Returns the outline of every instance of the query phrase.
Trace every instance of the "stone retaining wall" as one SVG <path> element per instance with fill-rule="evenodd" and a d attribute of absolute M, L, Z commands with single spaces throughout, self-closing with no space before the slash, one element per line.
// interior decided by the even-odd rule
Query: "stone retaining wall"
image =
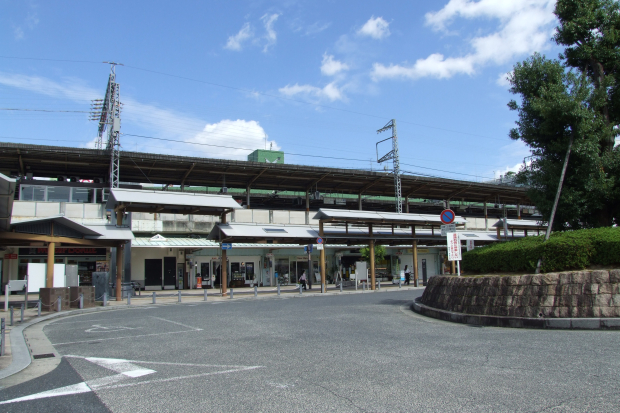
<path fill-rule="evenodd" d="M 436 276 L 430 279 L 421 299 L 422 303 L 428 306 L 447 311 L 484 315 L 520 317 L 552 317 L 556 318 L 595 317 L 620 317 L 620 269 L 610 270 L 582 271 L 516 276 L 491 276 L 474 278 L 470 277 Z"/>

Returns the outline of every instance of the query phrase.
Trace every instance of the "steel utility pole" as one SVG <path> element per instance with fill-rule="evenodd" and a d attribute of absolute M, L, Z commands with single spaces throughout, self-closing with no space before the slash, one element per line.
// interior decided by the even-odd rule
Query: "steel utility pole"
<path fill-rule="evenodd" d="M 402 196 L 401 189 L 400 166 L 399 161 L 398 140 L 397 135 L 396 120 L 394 118 L 382 128 L 376 131 L 380 133 L 392 128 L 392 136 L 384 140 L 377 142 L 376 147 L 378 164 L 391 159 L 393 160 L 393 167 L 395 191 L 396 213 L 402 213 Z M 392 150 L 381 158 L 379 158 L 378 145 L 383 142 L 392 138 Z"/>
<path fill-rule="evenodd" d="M 104 135 L 107 135 L 106 140 L 106 150 L 110 151 L 110 188 L 119 188 L 120 129 L 121 121 L 120 116 L 121 112 L 120 91 L 120 86 L 116 81 L 115 66 L 123 64 L 112 62 L 103 62 L 111 65 L 111 71 L 109 77 L 105 98 L 103 100 L 99 99 L 94 100 L 91 109 L 91 120 L 98 120 L 98 133 L 96 145 L 96 149 L 103 150 Z"/>

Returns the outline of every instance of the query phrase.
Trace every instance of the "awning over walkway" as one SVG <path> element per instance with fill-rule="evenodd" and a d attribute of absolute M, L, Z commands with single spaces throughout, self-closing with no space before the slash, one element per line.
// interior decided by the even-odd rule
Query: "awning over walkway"
<path fill-rule="evenodd" d="M 214 227 L 207 238 L 216 241 L 220 240 L 220 231 L 223 242 L 256 242 L 265 244 L 270 243 L 288 243 L 307 244 L 318 238 L 318 230 L 308 225 L 288 225 L 266 224 L 235 223 L 229 224 L 219 224 Z"/>
<path fill-rule="evenodd" d="M 133 233 L 129 228 L 106 224 L 87 225 L 81 224 L 62 215 L 57 215 L 49 217 L 25 220 L 14 223 L 9 226 L 10 231 L 0 232 L 0 245 L 27 245 L 32 242 L 51 242 L 76 245 L 91 245 L 104 247 L 108 246 L 113 247 L 117 245 L 134 239 Z"/>
<path fill-rule="evenodd" d="M 110 190 L 110 194 L 105 208 L 117 211 L 122 210 L 129 212 L 162 213 L 204 215 L 219 215 L 242 207 L 231 196 L 227 195 L 221 195 L 171 192 L 162 191 L 127 189 L 115 188 Z"/>
<path fill-rule="evenodd" d="M 317 219 L 326 223 L 333 222 L 349 222 L 357 224 L 394 224 L 403 225 L 432 226 L 438 226 L 442 225 L 439 215 L 417 214 L 383 212 L 352 210 L 328 209 L 322 208 L 314 215 L 313 219 Z M 467 222 L 464 218 L 457 216 L 454 221 L 457 225 L 463 225 Z"/>
<path fill-rule="evenodd" d="M 536 229 L 542 230 L 547 228 L 547 224 L 540 221 L 526 220 L 521 220 L 507 219 L 507 228 L 510 230 L 538 230 Z M 503 228 L 504 220 L 500 219 L 492 226 L 494 227 Z"/>

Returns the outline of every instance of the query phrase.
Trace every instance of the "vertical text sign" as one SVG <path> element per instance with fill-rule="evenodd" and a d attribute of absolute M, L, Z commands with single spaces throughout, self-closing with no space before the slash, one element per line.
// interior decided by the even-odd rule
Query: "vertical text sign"
<path fill-rule="evenodd" d="M 461 261 L 461 246 L 459 234 L 455 232 L 447 233 L 447 239 L 448 261 Z"/>

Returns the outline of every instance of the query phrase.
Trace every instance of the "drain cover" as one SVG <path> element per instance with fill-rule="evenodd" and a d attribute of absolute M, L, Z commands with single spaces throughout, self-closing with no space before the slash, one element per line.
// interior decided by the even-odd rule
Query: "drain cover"
<path fill-rule="evenodd" d="M 54 357 L 56 356 L 52 353 L 47 353 L 49 354 L 43 354 L 33 355 L 34 360 L 35 359 L 50 358 Z"/>

